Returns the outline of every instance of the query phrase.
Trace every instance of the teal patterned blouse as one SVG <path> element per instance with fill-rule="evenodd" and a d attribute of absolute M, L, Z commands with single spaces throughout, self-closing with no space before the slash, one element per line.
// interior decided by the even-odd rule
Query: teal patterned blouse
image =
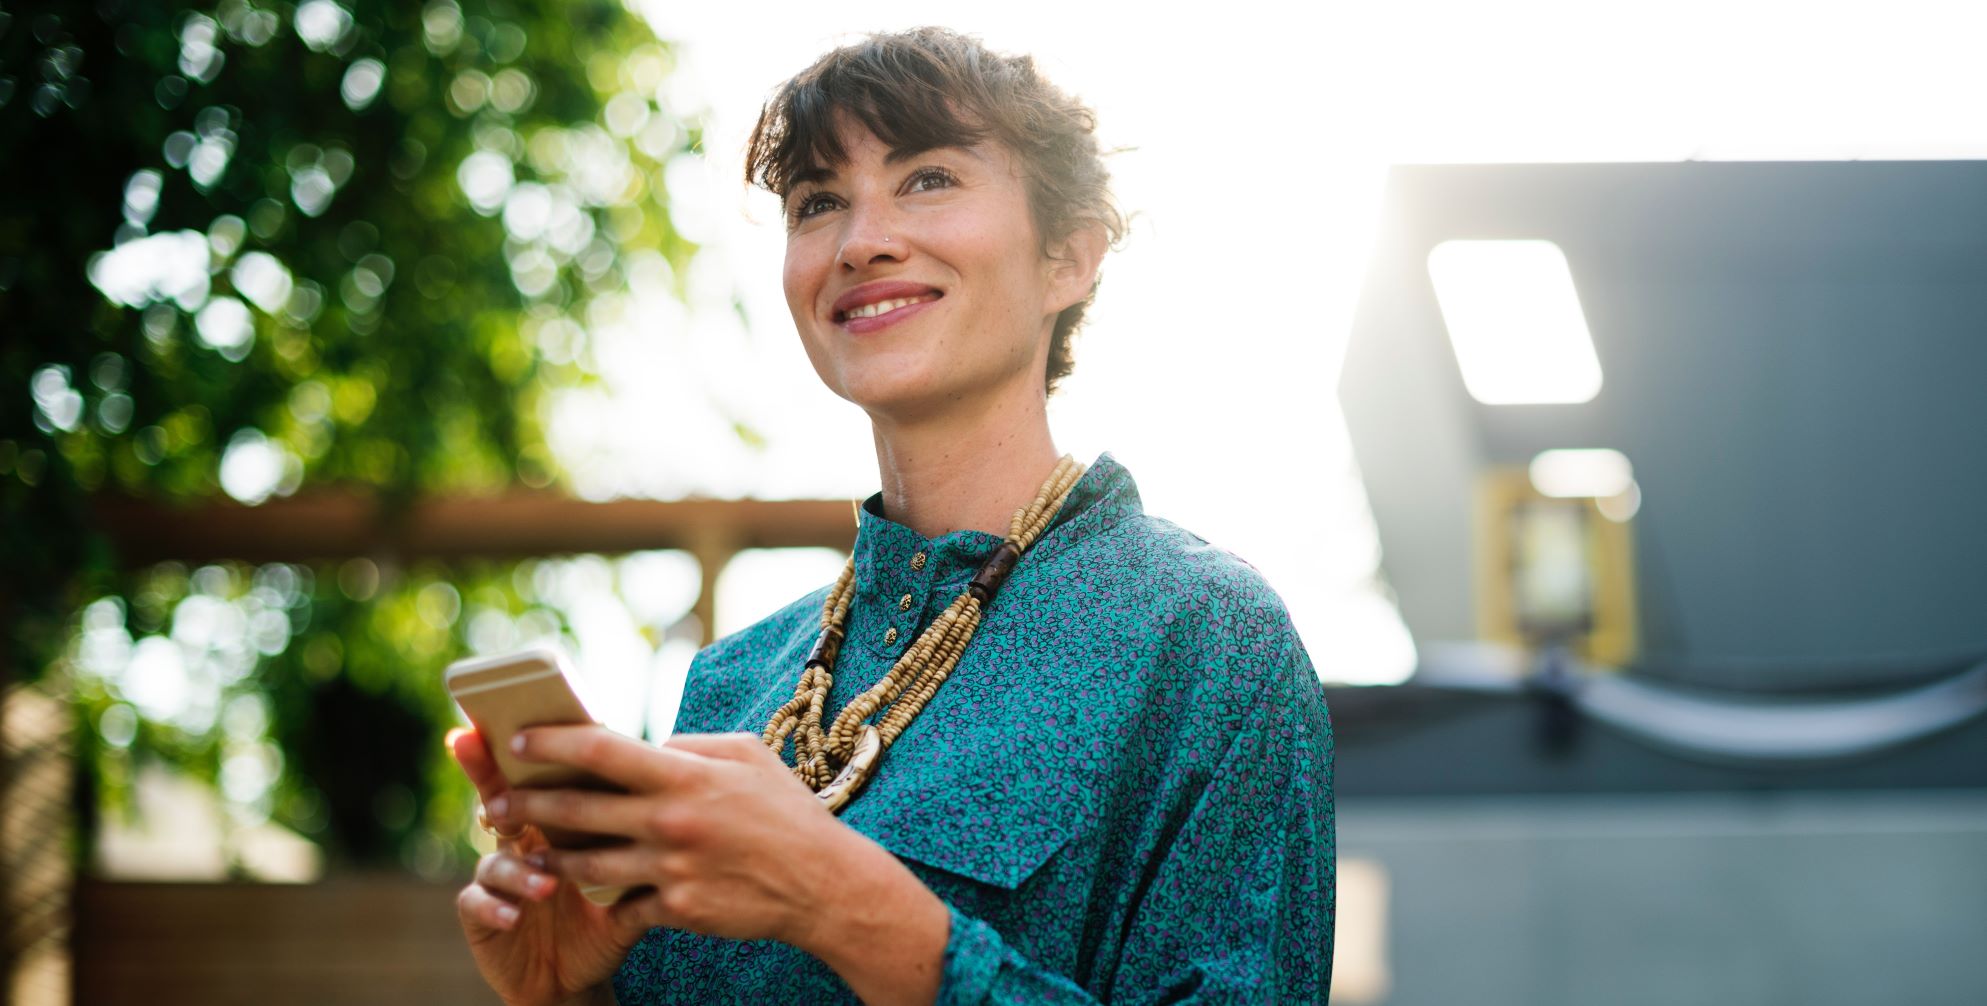
<path fill-rule="evenodd" d="M 1165 520 L 1144 514 L 1131 474 L 1105 453 L 1085 473 L 1042 538 L 1021 560 L 948 680 L 884 755 L 877 772 L 839 816 L 896 855 L 951 909 L 939 1004 L 1325 1002 L 1329 993 L 1335 902 L 1333 739 L 1323 688 L 1278 596 L 1248 563 Z M 929 540 L 883 514 L 880 494 L 865 502 L 854 547 L 857 587 L 825 717 L 877 682 L 917 634 L 961 591 L 1000 538 L 970 529 Z M 779 941 L 735 941 L 658 926 L 636 943 L 612 981 L 619 1003 L 856 1003 L 847 985 L 816 958 Z M 688 673 L 676 732 L 759 731 L 790 696 L 818 631 L 825 587 L 701 651 Z"/>

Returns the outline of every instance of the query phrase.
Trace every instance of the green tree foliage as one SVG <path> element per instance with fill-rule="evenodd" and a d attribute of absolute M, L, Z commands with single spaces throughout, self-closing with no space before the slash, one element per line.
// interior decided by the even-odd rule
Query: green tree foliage
<path fill-rule="evenodd" d="M 70 650 L 62 659 L 89 745 L 96 797 L 86 809 L 130 813 L 137 772 L 152 761 L 214 785 L 233 824 L 273 820 L 319 842 L 335 864 L 402 864 L 433 875 L 465 864 L 472 851 L 463 841 L 474 794 L 441 745 L 441 733 L 453 719 L 438 668 L 463 652 L 476 627 L 514 637 L 545 637 L 567 629 L 560 607 L 533 583 L 544 563 L 417 564 L 406 569 L 359 559 L 330 564 L 158 564 L 129 579 L 125 588 L 86 605 Z"/>
<path fill-rule="evenodd" d="M 695 249 L 668 222 L 662 167 L 700 141 L 663 98 L 673 58 L 641 22 L 612 0 L 319 0 L 198 4 L 106 0 L 0 12 L 0 332 L 0 487 L 8 664 L 15 679 L 67 673 L 91 726 L 113 725 L 108 757 L 155 754 L 220 781 L 229 752 L 257 742 L 227 731 L 226 701 L 253 694 L 283 763 L 272 811 L 305 829 L 315 820 L 333 853 L 364 862 L 405 854 L 438 777 L 407 751 L 435 752 L 448 707 L 435 675 L 464 646 L 456 620 L 413 617 L 422 598 L 495 591 L 490 604 L 524 606 L 501 569 L 385 568 L 385 582 L 359 594 L 337 586 L 341 567 L 215 565 L 123 573 L 91 517 L 90 497 L 113 492 L 172 502 L 228 494 L 251 503 L 317 486 L 365 487 L 393 506 L 429 492 L 484 492 L 557 481 L 535 407 L 549 388 L 590 379 L 576 345 L 588 324 L 619 310 L 631 283 L 670 286 Z M 155 722 L 115 678 L 116 645 L 85 660 L 90 625 L 116 617 L 131 653 L 170 639 L 188 668 L 226 678 L 218 714 Z M 263 623 L 268 637 L 230 658 L 213 639 L 189 644 L 179 622 L 191 597 L 227 607 L 226 625 Z M 381 756 L 371 769 L 345 760 L 356 738 Z"/>

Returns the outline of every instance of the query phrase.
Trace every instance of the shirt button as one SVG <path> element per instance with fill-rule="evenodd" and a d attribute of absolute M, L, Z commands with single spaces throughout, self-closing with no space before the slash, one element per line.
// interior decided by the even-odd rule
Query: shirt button
<path fill-rule="evenodd" d="M 908 611 L 912 605 L 913 601 L 913 594 L 907 593 L 900 598 L 899 607 L 899 611 Z"/>
<path fill-rule="evenodd" d="M 911 568 L 915 571 L 922 570 L 926 563 L 926 553 L 919 551 L 913 555 L 910 561 Z"/>
<path fill-rule="evenodd" d="M 893 645 L 898 637 L 898 630 L 894 627 L 889 627 L 884 634 L 884 642 L 886 646 Z"/>

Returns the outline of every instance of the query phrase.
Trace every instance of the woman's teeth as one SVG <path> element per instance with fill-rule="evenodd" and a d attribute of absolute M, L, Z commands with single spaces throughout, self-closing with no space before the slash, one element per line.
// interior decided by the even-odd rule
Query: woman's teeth
<path fill-rule="evenodd" d="M 904 307 L 937 299 L 938 294 L 928 294 L 915 297 L 890 300 L 865 305 L 848 311 L 846 315 L 847 320 L 872 317 Z"/>

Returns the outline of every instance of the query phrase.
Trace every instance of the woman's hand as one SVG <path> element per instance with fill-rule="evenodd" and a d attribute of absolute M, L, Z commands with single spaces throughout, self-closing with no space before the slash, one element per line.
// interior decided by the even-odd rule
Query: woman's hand
<path fill-rule="evenodd" d="M 510 793 L 505 815 L 512 822 L 610 835 L 629 840 L 612 848 L 544 851 L 547 868 L 573 885 L 653 886 L 612 907 L 613 924 L 639 931 L 658 925 L 738 940 L 775 939 L 807 949 L 817 924 L 830 909 L 829 886 L 836 866 L 847 861 L 852 843 L 874 844 L 839 821 L 758 736 L 748 733 L 675 735 L 659 748 L 593 725 L 538 727 L 518 732 L 515 750 L 519 759 L 578 765 L 627 789 L 627 795 L 575 790 L 517 790 Z"/>
<path fill-rule="evenodd" d="M 578 790 L 512 790 L 501 814 L 509 822 L 625 837 L 622 846 L 581 850 L 543 849 L 547 868 L 561 878 L 567 895 L 578 885 L 653 886 L 607 909 L 608 931 L 641 933 L 656 925 L 738 940 L 774 939 L 797 947 L 828 964 L 866 1003 L 932 1003 L 939 987 L 950 922 L 949 909 L 892 852 L 841 822 L 756 734 L 676 734 L 659 748 L 591 725 L 538 727 L 520 731 L 514 750 L 521 759 L 574 765 L 625 787 L 627 795 Z"/>
<path fill-rule="evenodd" d="M 607 981 L 646 929 L 586 900 L 574 885 L 530 864 L 529 859 L 550 849 L 538 827 L 507 825 L 495 809 L 512 796 L 482 738 L 472 730 L 452 730 L 448 742 L 458 763 L 475 786 L 497 829 L 520 832 L 514 839 L 499 838 L 497 851 L 481 858 L 472 881 L 457 896 L 458 914 L 473 956 L 486 982 L 508 1004 L 556 1004 Z"/>

